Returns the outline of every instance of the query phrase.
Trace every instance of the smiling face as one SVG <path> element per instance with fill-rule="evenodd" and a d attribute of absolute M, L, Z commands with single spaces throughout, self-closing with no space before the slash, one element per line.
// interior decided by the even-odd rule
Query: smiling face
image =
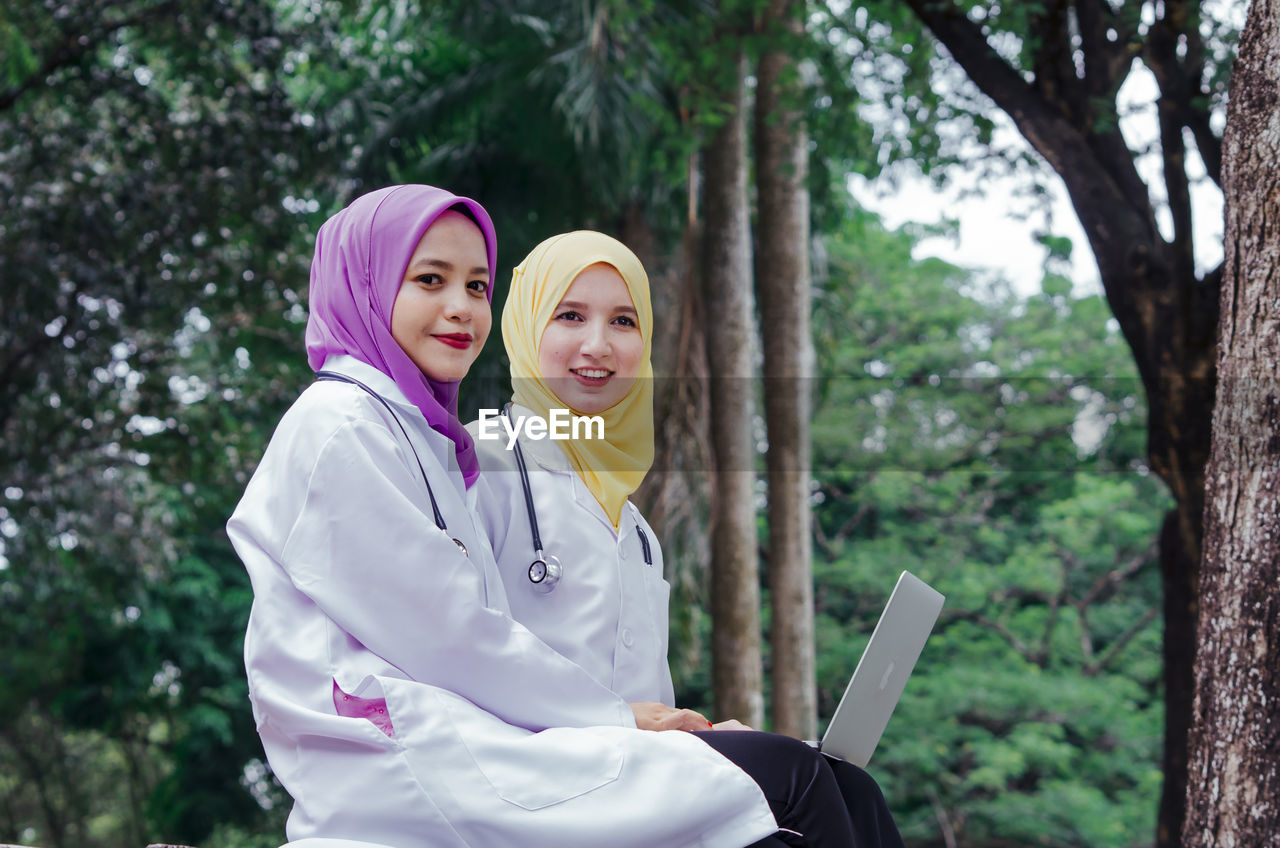
<path fill-rule="evenodd" d="M 627 393 L 639 372 L 644 346 L 635 308 L 625 282 L 617 270 L 608 264 L 598 263 L 590 266 L 576 277 L 557 306 L 543 334 L 538 348 L 539 366 L 542 375 L 559 399 L 571 409 L 582 414 L 597 414 L 617 404 Z"/>
<path fill-rule="evenodd" d="M 486 246 L 481 230 L 470 218 L 457 211 L 449 210 L 441 214 L 424 233 L 409 261 L 392 309 L 391 330 L 393 338 L 427 377 L 439 381 L 458 381 L 465 375 L 481 350 L 491 328 L 491 312 L 488 300 L 489 274 Z"/>

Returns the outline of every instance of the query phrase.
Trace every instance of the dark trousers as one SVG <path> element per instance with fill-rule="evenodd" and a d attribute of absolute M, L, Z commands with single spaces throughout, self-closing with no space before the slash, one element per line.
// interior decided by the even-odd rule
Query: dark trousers
<path fill-rule="evenodd" d="M 864 770 L 846 762 L 830 759 L 805 743 L 787 736 L 754 731 L 706 731 L 693 733 L 747 773 L 759 785 L 772 810 L 781 830 L 748 848 L 903 848 L 903 842 L 883 795 L 874 779 Z"/>

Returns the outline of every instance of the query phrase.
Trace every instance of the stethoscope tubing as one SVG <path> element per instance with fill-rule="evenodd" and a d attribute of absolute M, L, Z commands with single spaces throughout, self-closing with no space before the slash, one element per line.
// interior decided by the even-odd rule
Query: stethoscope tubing
<path fill-rule="evenodd" d="M 527 466 L 518 437 L 513 446 L 531 531 L 535 557 L 526 574 L 536 590 L 546 595 L 555 589 L 563 574 L 563 567 L 557 557 L 545 554 L 538 524 Z M 432 509 L 435 525 L 449 537 L 447 525 L 439 507 L 425 469 L 409 435 L 398 414 L 385 398 L 360 380 L 337 372 L 323 370 L 316 373 L 317 380 L 341 382 L 357 386 L 379 402 L 390 414 L 409 446 L 424 482 Z M 646 565 L 652 565 L 652 554 L 646 533 L 637 525 L 636 529 Z M 450 537 L 462 553 L 469 556 L 466 546 L 457 537 Z M 508 402 L 504 408 L 504 413 L 510 421 L 512 403 Z"/>
<path fill-rule="evenodd" d="M 528 516 L 536 559 L 530 565 L 528 575 L 535 588 L 542 593 L 549 593 L 554 589 L 563 573 L 563 567 L 555 555 L 545 555 L 538 524 L 527 466 L 518 437 L 514 440 L 513 447 Z M 645 564 L 650 567 L 653 563 L 652 554 L 647 536 L 637 523 L 636 529 Z M 513 402 L 509 401 L 503 409 L 503 413 L 510 421 Z M 545 575 L 539 572 L 540 566 L 546 569 Z"/>
<path fill-rule="evenodd" d="M 519 440 L 515 438 L 513 447 L 528 515 L 533 543 L 536 554 L 541 557 L 543 550 L 533 499 L 527 466 Z M 513 404 L 509 401 L 504 408 L 504 414 L 511 421 L 511 415 L 510 411 Z"/>
<path fill-rule="evenodd" d="M 426 487 L 436 526 L 447 536 L 449 535 L 446 523 L 435 498 L 433 490 L 419 456 L 407 431 L 391 404 L 377 392 L 359 380 L 337 372 L 321 370 L 315 375 L 318 381 L 335 381 L 347 383 L 359 387 L 381 403 L 391 415 L 403 435 L 412 452 Z M 469 556 L 466 546 L 458 538 L 450 537 L 463 554 Z"/>
<path fill-rule="evenodd" d="M 556 588 L 563 574 L 563 567 L 557 557 L 545 554 L 540 535 L 527 467 L 518 437 L 514 443 L 514 451 L 529 520 L 535 555 L 535 559 L 529 565 L 526 574 L 534 590 L 541 594 L 548 594 Z M 510 422 L 512 402 L 508 401 L 504 408 L 504 413 Z"/>

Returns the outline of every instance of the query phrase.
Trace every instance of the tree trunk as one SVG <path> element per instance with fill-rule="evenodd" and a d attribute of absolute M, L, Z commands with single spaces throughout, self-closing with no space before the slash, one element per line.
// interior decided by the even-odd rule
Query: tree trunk
<path fill-rule="evenodd" d="M 816 738 L 816 689 L 814 645 L 809 426 L 813 366 L 809 254 L 809 198 L 806 185 L 808 142 L 799 105 L 801 94 L 796 63 L 787 47 L 787 36 L 801 32 L 800 18 L 804 4 L 793 0 L 771 0 L 764 21 L 769 47 L 759 60 L 755 128 L 758 205 L 757 271 L 764 356 L 764 400 L 768 439 L 768 565 L 772 621 L 771 634 L 772 730 L 805 739 Z"/>
<path fill-rule="evenodd" d="M 1280 423 L 1280 171 L 1280 0 L 1254 0 L 1241 40 L 1232 80 L 1224 147 L 1223 182 L 1226 209 L 1224 286 L 1221 295 L 1219 385 L 1207 479 L 1205 519 L 1205 552 L 1201 573 L 1194 707 L 1192 717 L 1184 845 L 1211 848 L 1280 845 L 1280 594 Z"/>
<path fill-rule="evenodd" d="M 1195 549 L 1184 541 L 1185 528 L 1192 513 L 1204 500 L 1198 496 L 1184 504 L 1180 502 L 1165 515 L 1158 542 L 1162 589 L 1163 639 L 1162 652 L 1165 710 L 1162 765 L 1164 777 L 1157 814 L 1157 847 L 1168 848 L 1179 845 L 1179 837 L 1185 816 L 1185 799 L 1187 788 L 1187 748 L 1194 688 L 1195 628 L 1198 615 L 1197 583 L 1199 571 L 1199 557 L 1191 552 L 1199 549 L 1199 522 L 1191 522 L 1197 533 Z"/>
<path fill-rule="evenodd" d="M 706 664 L 705 647 L 699 638 L 697 618 L 704 601 L 708 559 L 708 531 L 706 518 L 709 482 L 703 470 L 709 466 L 711 451 L 707 429 L 709 402 L 706 391 L 707 357 L 704 344 L 699 263 L 695 251 L 694 219 L 691 214 L 679 252 L 673 256 L 658 253 L 651 228 L 640 207 L 632 205 L 618 226 L 621 240 L 635 251 L 648 270 L 654 314 L 653 364 L 655 376 L 655 460 L 649 474 L 632 498 L 659 536 L 663 550 L 665 577 L 671 584 L 668 661 L 677 685 Z"/>
<path fill-rule="evenodd" d="M 733 77 L 725 92 L 726 118 L 705 149 L 704 303 L 708 313 L 705 324 L 711 401 L 710 427 L 714 458 L 711 531 L 712 684 L 716 718 L 736 718 L 756 728 L 763 724 L 763 709 L 757 533 L 755 517 L 752 366 L 754 343 L 745 114 L 745 63 L 739 49 L 733 64 Z"/>

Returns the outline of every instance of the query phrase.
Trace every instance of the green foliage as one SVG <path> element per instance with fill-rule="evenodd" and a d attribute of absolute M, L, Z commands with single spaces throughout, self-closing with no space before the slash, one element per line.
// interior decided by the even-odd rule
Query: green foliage
<path fill-rule="evenodd" d="M 0 43 L 4 44 L 3 64 L 0 68 L 0 84 L 7 88 L 20 84 L 38 70 L 39 65 L 38 60 L 27 40 L 16 26 L 6 18 L 0 18 Z"/>
<path fill-rule="evenodd" d="M 660 23 L 651 5 L 604 1 L 563 4 L 527 1 L 516 3 L 359 4 L 352 14 L 335 22 L 332 37 L 346 48 L 338 53 L 299 54 L 299 98 L 342 137 L 350 156 L 348 172 L 353 179 L 340 194 L 354 193 L 394 181 L 432 181 L 481 199 L 492 212 L 503 235 L 504 264 L 510 264 L 546 234 L 606 216 L 612 221 L 636 193 L 668 191 L 669 179 L 643 185 L 659 144 L 652 118 L 663 111 L 655 43 L 648 37 Z"/>
<path fill-rule="evenodd" d="M 1168 497 L 1143 465 L 1144 406 L 1131 358 L 1100 297 L 1073 298 L 1062 280 L 1047 271 L 1042 294 L 1025 299 L 986 285 L 978 298 L 972 273 L 933 259 L 915 260 L 911 235 L 885 231 L 873 215 L 850 209 L 842 229 L 823 238 L 825 268 L 813 316 L 820 379 L 814 427 L 816 644 L 820 716 L 830 717 L 899 572 L 906 568 L 936 586 L 948 597 L 945 609 L 871 764 L 909 844 L 941 844 L 949 836 L 966 845 L 1135 846 L 1148 845 L 1161 784 L 1162 680 L 1159 579 L 1153 544 Z M 684 679 L 677 701 L 705 708 L 711 703 L 705 674 Z"/>
<path fill-rule="evenodd" d="M 1153 543 L 1167 497 L 1142 465 L 1143 404 L 1128 352 L 1098 298 L 1075 299 L 1049 274 L 1043 294 L 1023 301 L 1006 294 L 981 300 L 963 294 L 968 275 L 935 260 L 914 261 L 909 236 L 888 232 L 863 213 L 827 242 L 830 270 L 816 315 L 825 384 L 815 424 L 817 649 L 821 715 L 829 717 L 899 570 L 911 570 L 947 595 L 947 606 L 872 763 L 909 842 L 936 840 L 944 827 L 963 844 L 1008 843 L 1059 846 L 1125 846 L 1147 844 L 1160 783 L 1160 589 Z"/>
<path fill-rule="evenodd" d="M 292 92 L 310 116 L 332 128 L 349 160 L 334 194 L 339 198 L 394 181 L 436 182 L 483 200 L 501 232 L 500 264 L 513 264 L 532 244 L 553 233 L 587 225 L 619 232 L 629 217 L 642 219 L 662 251 L 677 247 L 684 230 L 690 161 L 723 118 L 721 83 L 737 50 L 753 56 L 777 39 L 752 32 L 760 0 L 720 4 L 699 0 L 635 3 L 612 0 L 403 3 L 356 3 L 351 14 L 333 19 L 328 39 L 342 49 L 293 53 L 300 73 Z M 804 101 L 795 105 L 812 116 L 810 130 L 817 152 L 811 186 L 823 215 L 835 215 L 839 203 L 830 190 L 854 162 L 864 172 L 875 170 L 870 131 L 856 111 L 862 100 L 839 39 L 826 38 L 825 31 L 785 41 L 784 48 L 807 58 Z"/>
<path fill-rule="evenodd" d="M 846 161 L 847 170 L 871 176 L 890 165 L 908 161 L 925 173 L 944 179 L 951 164 L 963 163 L 970 168 L 999 170 L 1019 165 L 1020 155 L 1002 153 L 992 144 L 995 127 L 988 103 L 959 75 L 949 72 L 935 45 L 904 2 L 877 2 L 857 4 L 828 4 L 815 15 L 815 29 L 831 51 L 831 62 L 824 62 L 824 76 L 843 75 L 859 93 L 858 115 L 875 132 L 861 156 Z"/>
<path fill-rule="evenodd" d="M 250 599 L 245 576 L 220 530 L 238 483 L 228 470 L 240 455 L 256 455 L 275 416 L 271 384 L 297 368 L 299 328 L 288 304 L 303 277 L 283 249 L 299 234 L 289 192 L 316 161 L 284 88 L 285 44 L 302 33 L 283 28 L 267 2 L 9 4 L 4 21 L 22 20 L 22 48 L 36 60 L 6 65 L 0 100 L 0 161 L 6 163 L 0 200 L 0 273 L 6 285 L 0 321 L 0 465 L 4 470 L 0 580 L 1 759 L 20 779 L 3 790 L 4 840 L 21 838 L 49 846 L 136 845 L 158 837 L 198 842 L 217 820 L 259 826 L 270 820 L 239 783 L 245 764 L 262 755 L 253 734 L 237 650 Z M 248 401 L 234 408 L 225 405 L 245 385 L 248 357 L 260 355 Z M 271 344 L 287 337 L 288 361 Z"/>

